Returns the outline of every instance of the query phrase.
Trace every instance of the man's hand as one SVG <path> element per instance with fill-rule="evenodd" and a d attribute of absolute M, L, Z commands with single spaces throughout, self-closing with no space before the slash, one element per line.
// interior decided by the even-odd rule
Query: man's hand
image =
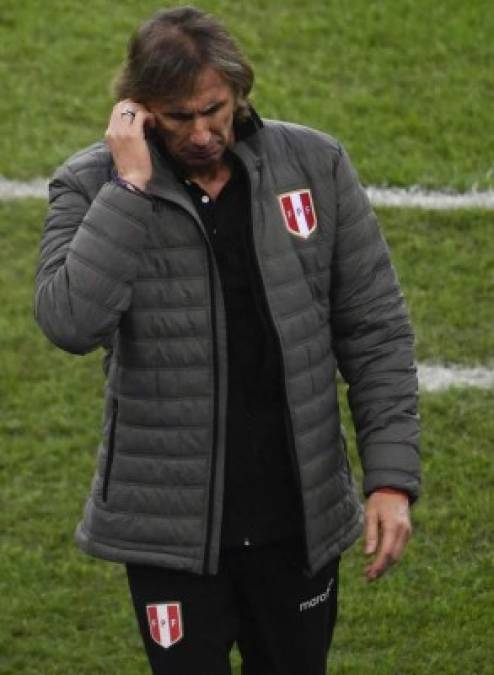
<path fill-rule="evenodd" d="M 152 173 L 152 165 L 149 150 L 145 138 L 144 131 L 145 125 L 155 126 L 155 117 L 145 107 L 129 99 L 118 102 L 114 107 L 105 136 L 106 141 L 112 153 L 116 169 L 120 177 L 144 191 Z"/>
<path fill-rule="evenodd" d="M 373 562 L 366 568 L 365 573 L 369 581 L 375 580 L 383 574 L 391 565 L 399 560 L 412 532 L 408 496 L 398 491 L 390 493 L 378 490 L 369 496 L 366 506 L 365 519 L 365 555 L 377 554 Z"/>

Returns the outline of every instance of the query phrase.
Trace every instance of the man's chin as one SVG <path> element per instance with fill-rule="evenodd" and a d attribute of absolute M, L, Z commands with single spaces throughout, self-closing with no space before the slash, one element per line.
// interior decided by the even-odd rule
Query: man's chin
<path fill-rule="evenodd" d="M 216 151 L 212 153 L 186 155 L 181 158 L 181 162 L 184 167 L 195 170 L 204 171 L 211 169 L 222 161 L 225 152 L 223 148 L 221 151 Z"/>

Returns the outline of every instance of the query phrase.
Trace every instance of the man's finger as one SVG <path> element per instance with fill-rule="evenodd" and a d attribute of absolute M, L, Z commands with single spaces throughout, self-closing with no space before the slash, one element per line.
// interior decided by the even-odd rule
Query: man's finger
<path fill-rule="evenodd" d="M 378 517 L 377 512 L 373 510 L 369 510 L 366 514 L 365 525 L 365 554 L 370 555 L 376 552 L 378 540 Z"/>
<path fill-rule="evenodd" d="M 381 544 L 380 544 L 377 557 L 373 563 L 366 569 L 366 575 L 369 580 L 375 579 L 382 575 L 396 560 L 394 556 L 397 532 L 395 529 L 388 529 L 383 532 Z"/>
<path fill-rule="evenodd" d="M 124 129 L 131 134 L 140 134 L 144 125 L 147 124 L 151 126 L 155 126 L 155 116 L 145 107 L 129 99 L 119 102 L 114 106 L 109 125 L 117 130 Z"/>
<path fill-rule="evenodd" d="M 397 532 L 395 538 L 392 554 L 394 561 L 398 561 L 401 557 L 406 546 L 410 538 L 411 534 L 411 527 L 403 525 L 397 528 Z"/>

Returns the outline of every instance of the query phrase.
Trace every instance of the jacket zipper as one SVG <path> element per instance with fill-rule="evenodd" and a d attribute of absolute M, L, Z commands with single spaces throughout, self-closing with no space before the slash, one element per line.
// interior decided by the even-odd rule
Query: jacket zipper
<path fill-rule="evenodd" d="M 306 553 L 307 564 L 309 564 L 305 529 L 305 518 L 303 504 L 303 500 L 302 485 L 299 466 L 295 451 L 293 425 L 290 411 L 286 386 L 286 381 L 284 376 L 285 368 L 281 338 L 277 325 L 271 313 L 262 275 L 256 247 L 252 214 L 251 212 L 250 223 L 250 235 L 252 246 L 253 259 L 257 270 L 260 289 L 263 296 L 264 304 L 267 316 L 276 336 L 278 345 L 278 355 L 281 365 L 281 384 L 284 400 L 284 414 L 285 424 L 288 433 L 287 438 L 291 460 L 298 486 L 302 512 L 302 522 L 304 529 L 304 545 Z M 251 204 L 254 203 L 254 197 L 251 182 L 247 172 L 245 171 L 249 185 L 251 198 Z"/>
<path fill-rule="evenodd" d="M 111 469 L 113 462 L 116 425 L 118 409 L 118 399 L 113 398 L 112 405 L 111 425 L 110 429 L 107 454 L 105 470 L 103 481 L 102 496 L 102 501 L 107 503 Z"/>
<path fill-rule="evenodd" d="M 198 228 L 205 241 L 207 256 L 209 283 L 211 302 L 212 341 L 213 347 L 212 351 L 213 361 L 213 425 L 211 459 L 211 469 L 209 487 L 209 496 L 208 511 L 206 525 L 206 534 L 203 567 L 203 573 L 207 574 L 209 570 L 211 551 L 211 535 L 214 511 L 216 472 L 217 442 L 218 432 L 218 407 L 219 391 L 217 331 L 216 320 L 216 303 L 214 281 L 214 268 L 212 260 L 212 247 L 199 221 Z M 162 205 L 161 198 L 157 197 L 153 205 L 159 213 Z"/>
<path fill-rule="evenodd" d="M 214 509 L 216 472 L 217 441 L 218 419 L 218 401 L 219 397 L 218 386 L 218 353 L 217 338 L 216 315 L 216 306 L 214 282 L 214 270 L 212 262 L 212 254 L 209 241 L 206 241 L 208 263 L 211 305 L 211 309 L 213 342 L 213 384 L 214 388 L 213 397 L 213 427 L 212 442 L 211 471 L 209 487 L 209 497 L 207 521 L 204 560 L 203 573 L 207 574 L 209 570 L 212 526 Z"/>

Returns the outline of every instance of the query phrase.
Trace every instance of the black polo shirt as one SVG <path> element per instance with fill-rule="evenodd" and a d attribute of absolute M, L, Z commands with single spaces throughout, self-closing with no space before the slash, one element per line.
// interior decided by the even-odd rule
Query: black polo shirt
<path fill-rule="evenodd" d="M 279 344 L 267 313 L 266 304 L 253 251 L 249 179 L 239 160 L 230 153 L 227 158 L 232 164 L 232 176 L 214 201 L 196 184 L 188 180 L 184 182 L 208 233 L 221 278 L 226 314 L 228 354 L 228 388 L 224 509 L 221 544 L 225 547 L 265 543 L 301 532 L 301 512 L 292 456 L 288 445 L 286 407 L 282 378 Z"/>

